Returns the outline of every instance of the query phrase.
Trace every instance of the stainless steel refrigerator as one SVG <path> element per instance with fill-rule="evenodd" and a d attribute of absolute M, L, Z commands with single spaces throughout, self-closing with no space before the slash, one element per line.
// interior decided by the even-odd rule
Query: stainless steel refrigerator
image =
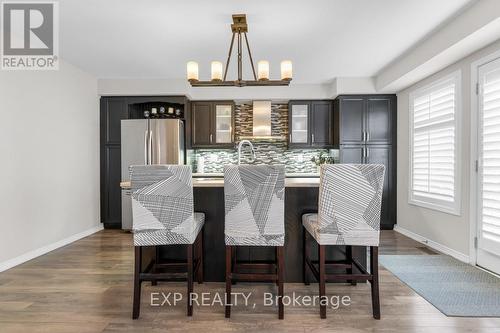
<path fill-rule="evenodd" d="M 177 119 L 137 119 L 133 120 L 121 120 L 121 177 L 122 181 L 129 181 L 129 166 L 134 165 L 169 164 L 185 164 L 184 126 L 182 121 Z M 122 228 L 129 230 L 132 228 L 132 215 L 130 194 L 130 190 L 122 190 Z"/>

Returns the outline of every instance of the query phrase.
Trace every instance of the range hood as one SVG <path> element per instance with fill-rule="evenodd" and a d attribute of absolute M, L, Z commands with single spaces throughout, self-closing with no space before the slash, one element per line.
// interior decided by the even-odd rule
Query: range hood
<path fill-rule="evenodd" d="M 273 136 L 271 128 L 271 101 L 253 101 L 253 136 L 240 136 L 240 140 L 246 139 L 249 140 L 283 140 L 287 139 L 283 136 Z"/>

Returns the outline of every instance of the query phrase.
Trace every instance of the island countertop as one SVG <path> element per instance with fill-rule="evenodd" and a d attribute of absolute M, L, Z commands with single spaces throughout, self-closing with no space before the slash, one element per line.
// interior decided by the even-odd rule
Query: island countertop
<path fill-rule="evenodd" d="M 285 187 L 319 187 L 319 177 L 298 177 L 295 176 L 291 177 L 285 177 Z M 224 178 L 220 177 L 198 177 L 193 177 L 193 187 L 224 187 Z M 122 189 L 130 189 L 130 181 L 124 181 L 119 184 Z"/>

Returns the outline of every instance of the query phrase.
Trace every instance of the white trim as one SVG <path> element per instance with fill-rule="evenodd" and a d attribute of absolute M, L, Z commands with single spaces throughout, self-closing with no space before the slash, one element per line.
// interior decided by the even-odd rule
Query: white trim
<path fill-rule="evenodd" d="M 408 130 L 409 140 L 409 160 L 408 173 L 409 177 L 408 184 L 408 204 L 435 210 L 449 214 L 461 216 L 461 200 L 462 184 L 461 180 L 462 134 L 462 71 L 459 69 L 449 74 L 422 87 L 416 89 L 409 93 L 409 126 Z M 451 204 L 441 200 L 433 200 L 429 198 L 417 197 L 413 196 L 413 180 L 413 172 L 412 168 L 413 164 L 413 136 L 414 132 L 413 123 L 413 100 L 417 97 L 435 89 L 435 88 L 443 85 L 450 81 L 455 84 L 455 98 L 456 104 L 454 117 L 455 127 L 455 154 L 454 197 L 454 202 Z"/>
<path fill-rule="evenodd" d="M 100 225 L 94 227 L 84 231 L 61 240 L 51 244 L 42 247 L 28 252 L 24 254 L 19 256 L 0 263 L 0 272 L 4 271 L 21 264 L 52 251 L 95 233 L 104 229 L 101 223 Z"/>
<path fill-rule="evenodd" d="M 478 118 L 479 114 L 478 103 L 479 101 L 476 92 L 476 86 L 478 82 L 478 72 L 480 67 L 490 62 L 500 58 L 500 49 L 471 63 L 471 113 L 470 124 L 471 128 L 470 151 L 470 196 L 469 201 L 470 209 L 469 220 L 470 224 L 469 231 L 469 244 L 471 264 L 477 265 L 477 250 L 474 245 L 475 245 L 474 238 L 479 236 L 478 211 L 478 174 L 475 169 L 475 161 L 479 159 L 478 151 Z"/>
<path fill-rule="evenodd" d="M 460 261 L 470 264 L 470 257 L 467 255 L 458 251 L 452 249 L 446 246 L 426 238 L 406 229 L 402 228 L 398 225 L 395 225 L 393 230 L 418 242 L 423 244 L 441 253 L 451 256 Z"/>

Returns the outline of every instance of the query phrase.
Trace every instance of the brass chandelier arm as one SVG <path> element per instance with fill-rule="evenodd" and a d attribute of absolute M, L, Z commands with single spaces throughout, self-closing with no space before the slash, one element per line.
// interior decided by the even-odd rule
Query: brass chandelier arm
<path fill-rule="evenodd" d="M 250 61 L 253 74 L 255 82 L 256 80 L 257 82 L 257 78 L 256 74 L 253 60 L 251 52 L 249 45 L 248 38 L 246 33 L 244 33 L 244 35 L 248 52 Z"/>
<path fill-rule="evenodd" d="M 241 32 L 242 31 L 238 30 L 238 81 L 242 81 L 242 49 L 241 36 Z"/>
<path fill-rule="evenodd" d="M 227 74 L 231 57 L 233 47 L 234 43 L 235 33 L 233 32 L 231 41 L 228 55 L 227 59 L 226 66 L 224 73 L 223 81 L 226 81 Z"/>

